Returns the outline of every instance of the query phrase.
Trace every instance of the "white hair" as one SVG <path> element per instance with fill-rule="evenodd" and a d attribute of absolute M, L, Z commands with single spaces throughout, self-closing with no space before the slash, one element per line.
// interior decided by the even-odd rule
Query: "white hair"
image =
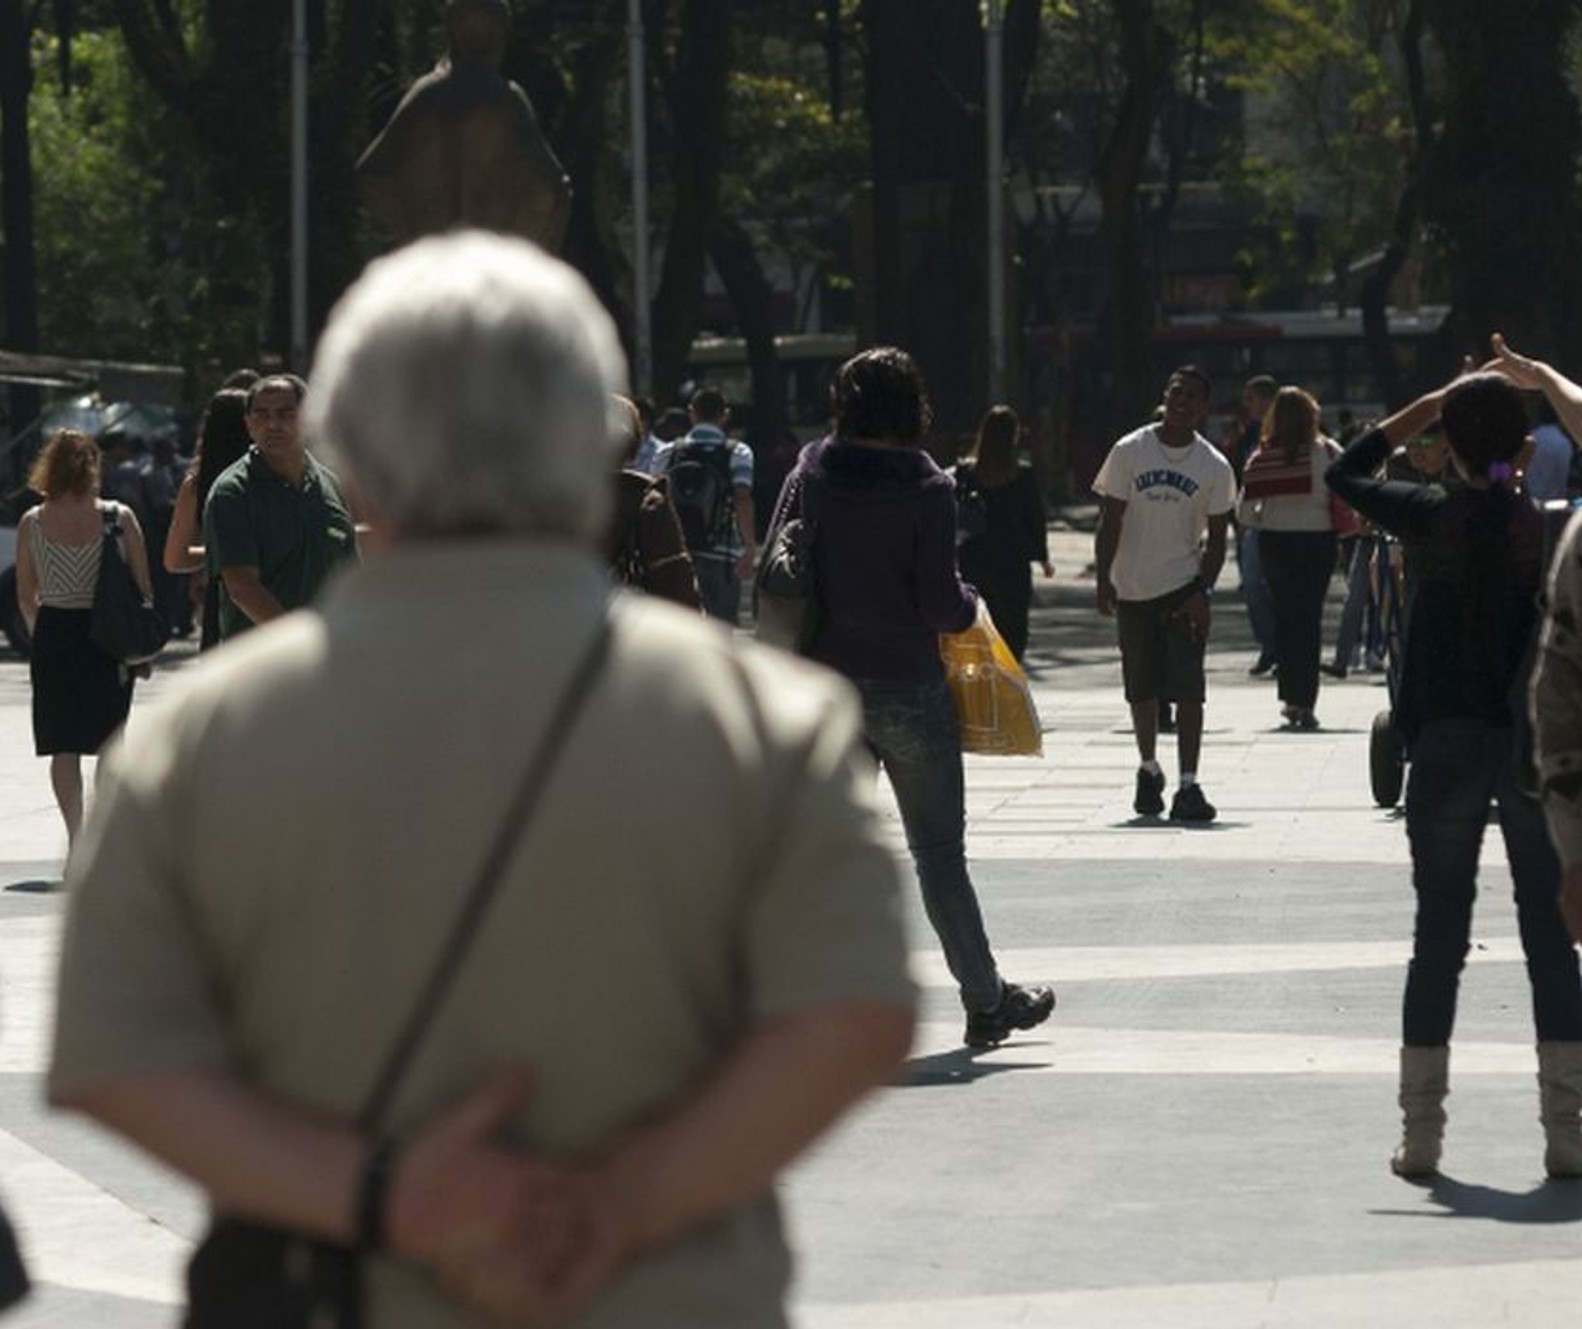
<path fill-rule="evenodd" d="M 402 536 L 534 531 L 594 539 L 606 519 L 614 460 L 611 394 L 624 389 L 625 363 L 613 323 L 589 287 L 573 269 L 528 242 L 478 230 L 423 239 L 372 263 L 334 308 L 318 348 L 303 421 L 308 438 L 348 475 L 372 508 Z"/>

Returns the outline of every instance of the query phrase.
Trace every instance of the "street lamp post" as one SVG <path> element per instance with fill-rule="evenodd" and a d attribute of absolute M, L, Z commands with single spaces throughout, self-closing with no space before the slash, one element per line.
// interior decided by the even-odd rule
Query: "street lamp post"
<path fill-rule="evenodd" d="M 293 22 L 291 88 L 291 186 L 290 367 L 299 373 L 306 371 L 308 352 L 307 274 L 308 270 L 308 165 L 307 142 L 309 52 L 306 22 L 306 0 L 293 0 Z"/>
<path fill-rule="evenodd" d="M 649 215 L 646 114 L 646 69 L 645 36 L 640 0 L 630 0 L 628 29 L 633 219 L 633 382 L 638 396 L 649 396 L 652 391 L 652 344 L 649 254 Z"/>
<path fill-rule="evenodd" d="M 985 43 L 985 91 L 987 230 L 987 286 L 989 354 L 988 388 L 991 405 L 1005 399 L 1007 375 L 1004 202 L 1003 183 L 1003 0 L 987 0 Z"/>

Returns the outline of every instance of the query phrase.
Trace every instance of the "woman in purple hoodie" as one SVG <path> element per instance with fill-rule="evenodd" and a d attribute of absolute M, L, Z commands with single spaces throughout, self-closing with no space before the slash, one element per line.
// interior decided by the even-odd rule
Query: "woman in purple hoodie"
<path fill-rule="evenodd" d="M 956 716 L 944 678 L 938 635 L 963 630 L 975 620 L 978 597 L 957 575 L 955 486 L 922 448 L 931 410 L 920 373 L 908 354 L 890 346 L 856 354 L 839 369 L 832 391 L 835 433 L 805 447 L 779 498 L 774 523 L 798 515 L 811 527 L 821 617 L 807 655 L 847 676 L 862 696 L 866 740 L 894 789 L 928 914 L 966 1009 L 965 1043 L 986 1048 L 1046 1020 L 1055 1003 L 1050 988 L 1005 982 L 998 973 L 966 862 L 963 764 Z"/>

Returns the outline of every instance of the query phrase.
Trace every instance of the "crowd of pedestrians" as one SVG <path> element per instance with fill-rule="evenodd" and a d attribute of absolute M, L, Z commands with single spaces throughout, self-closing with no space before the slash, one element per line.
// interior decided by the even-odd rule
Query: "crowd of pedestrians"
<path fill-rule="evenodd" d="M 223 1292 L 244 1258 L 267 1265 L 296 1237 L 361 1271 L 320 1289 L 331 1302 L 360 1287 L 379 1324 L 584 1314 L 588 1323 L 780 1323 L 788 1266 L 771 1180 L 906 1053 L 913 1017 L 893 867 L 872 804 L 878 772 L 893 790 L 925 911 L 958 989 L 966 1046 L 986 1049 L 1051 1018 L 1054 990 L 1001 974 L 967 860 L 963 750 L 938 643 L 988 612 L 1023 659 L 1036 567 L 1051 576 L 1045 514 L 1014 410 L 996 405 L 948 472 L 925 451 L 932 410 L 918 365 L 894 346 L 859 352 L 834 376 L 830 431 L 790 461 L 768 529 L 802 524 L 813 615 L 802 662 L 732 635 L 759 558 L 753 450 L 731 434 L 728 402 L 705 384 L 678 417 L 626 399 L 615 330 L 580 277 L 527 243 L 467 232 L 419 242 L 372 266 L 332 314 L 311 379 L 248 375 L 215 393 L 185 473 L 159 459 L 154 522 L 109 495 L 129 475 L 84 434 L 51 438 L 31 477 L 41 499 L 19 533 L 19 594 L 33 633 L 34 732 L 69 832 L 69 908 L 49 1095 L 128 1136 L 207 1188 L 217 1219 L 194 1264 L 193 1296 Z M 1403 587 L 1410 610 L 1393 713 L 1412 757 L 1405 813 L 1417 909 L 1401 1019 L 1399 1174 L 1432 1175 L 1441 1157 L 1452 1036 L 1482 838 L 1492 802 L 1511 869 L 1534 1012 L 1547 1171 L 1582 1177 L 1582 713 L 1582 559 L 1576 522 L 1560 542 L 1540 647 L 1540 593 L 1553 539 L 1527 485 L 1559 469 L 1532 440 L 1522 390 L 1538 392 L 1572 436 L 1582 425 L 1582 386 L 1497 342 L 1493 361 L 1338 445 L 1322 432 L 1320 403 L 1298 386 L 1252 380 L 1232 447 L 1206 438 L 1212 383 L 1191 364 L 1169 375 L 1156 416 L 1114 443 L 1096 476 L 1095 609 L 1113 621 L 1137 758 L 1133 812 L 1198 825 L 1218 816 L 1200 781 L 1214 587 L 1234 544 L 1259 646 L 1254 674 L 1272 674 L 1286 727 L 1315 730 L 1321 674 L 1344 678 L 1382 581 Z M 142 593 L 159 601 L 143 527 L 170 574 L 198 577 L 205 664 L 107 750 L 87 826 L 80 765 L 125 724 L 136 670 L 100 653 L 86 634 L 103 534 L 111 529 Z M 1324 660 L 1322 607 L 1345 540 L 1352 579 L 1336 655 Z M 1175 717 L 1174 790 L 1157 751 L 1164 711 Z M 597 833 L 608 807 L 623 809 L 620 836 Z"/>

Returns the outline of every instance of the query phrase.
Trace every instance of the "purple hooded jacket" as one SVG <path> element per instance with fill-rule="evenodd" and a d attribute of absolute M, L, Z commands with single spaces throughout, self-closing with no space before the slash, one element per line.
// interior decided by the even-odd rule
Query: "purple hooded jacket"
<path fill-rule="evenodd" d="M 956 502 L 952 481 L 922 449 L 853 444 L 830 436 L 806 445 L 782 490 L 773 521 L 796 515 L 811 523 L 821 610 L 821 624 L 808 655 L 852 679 L 888 683 L 925 683 L 943 679 L 938 635 L 968 628 L 976 616 L 976 593 L 958 577 L 956 562 Z"/>

